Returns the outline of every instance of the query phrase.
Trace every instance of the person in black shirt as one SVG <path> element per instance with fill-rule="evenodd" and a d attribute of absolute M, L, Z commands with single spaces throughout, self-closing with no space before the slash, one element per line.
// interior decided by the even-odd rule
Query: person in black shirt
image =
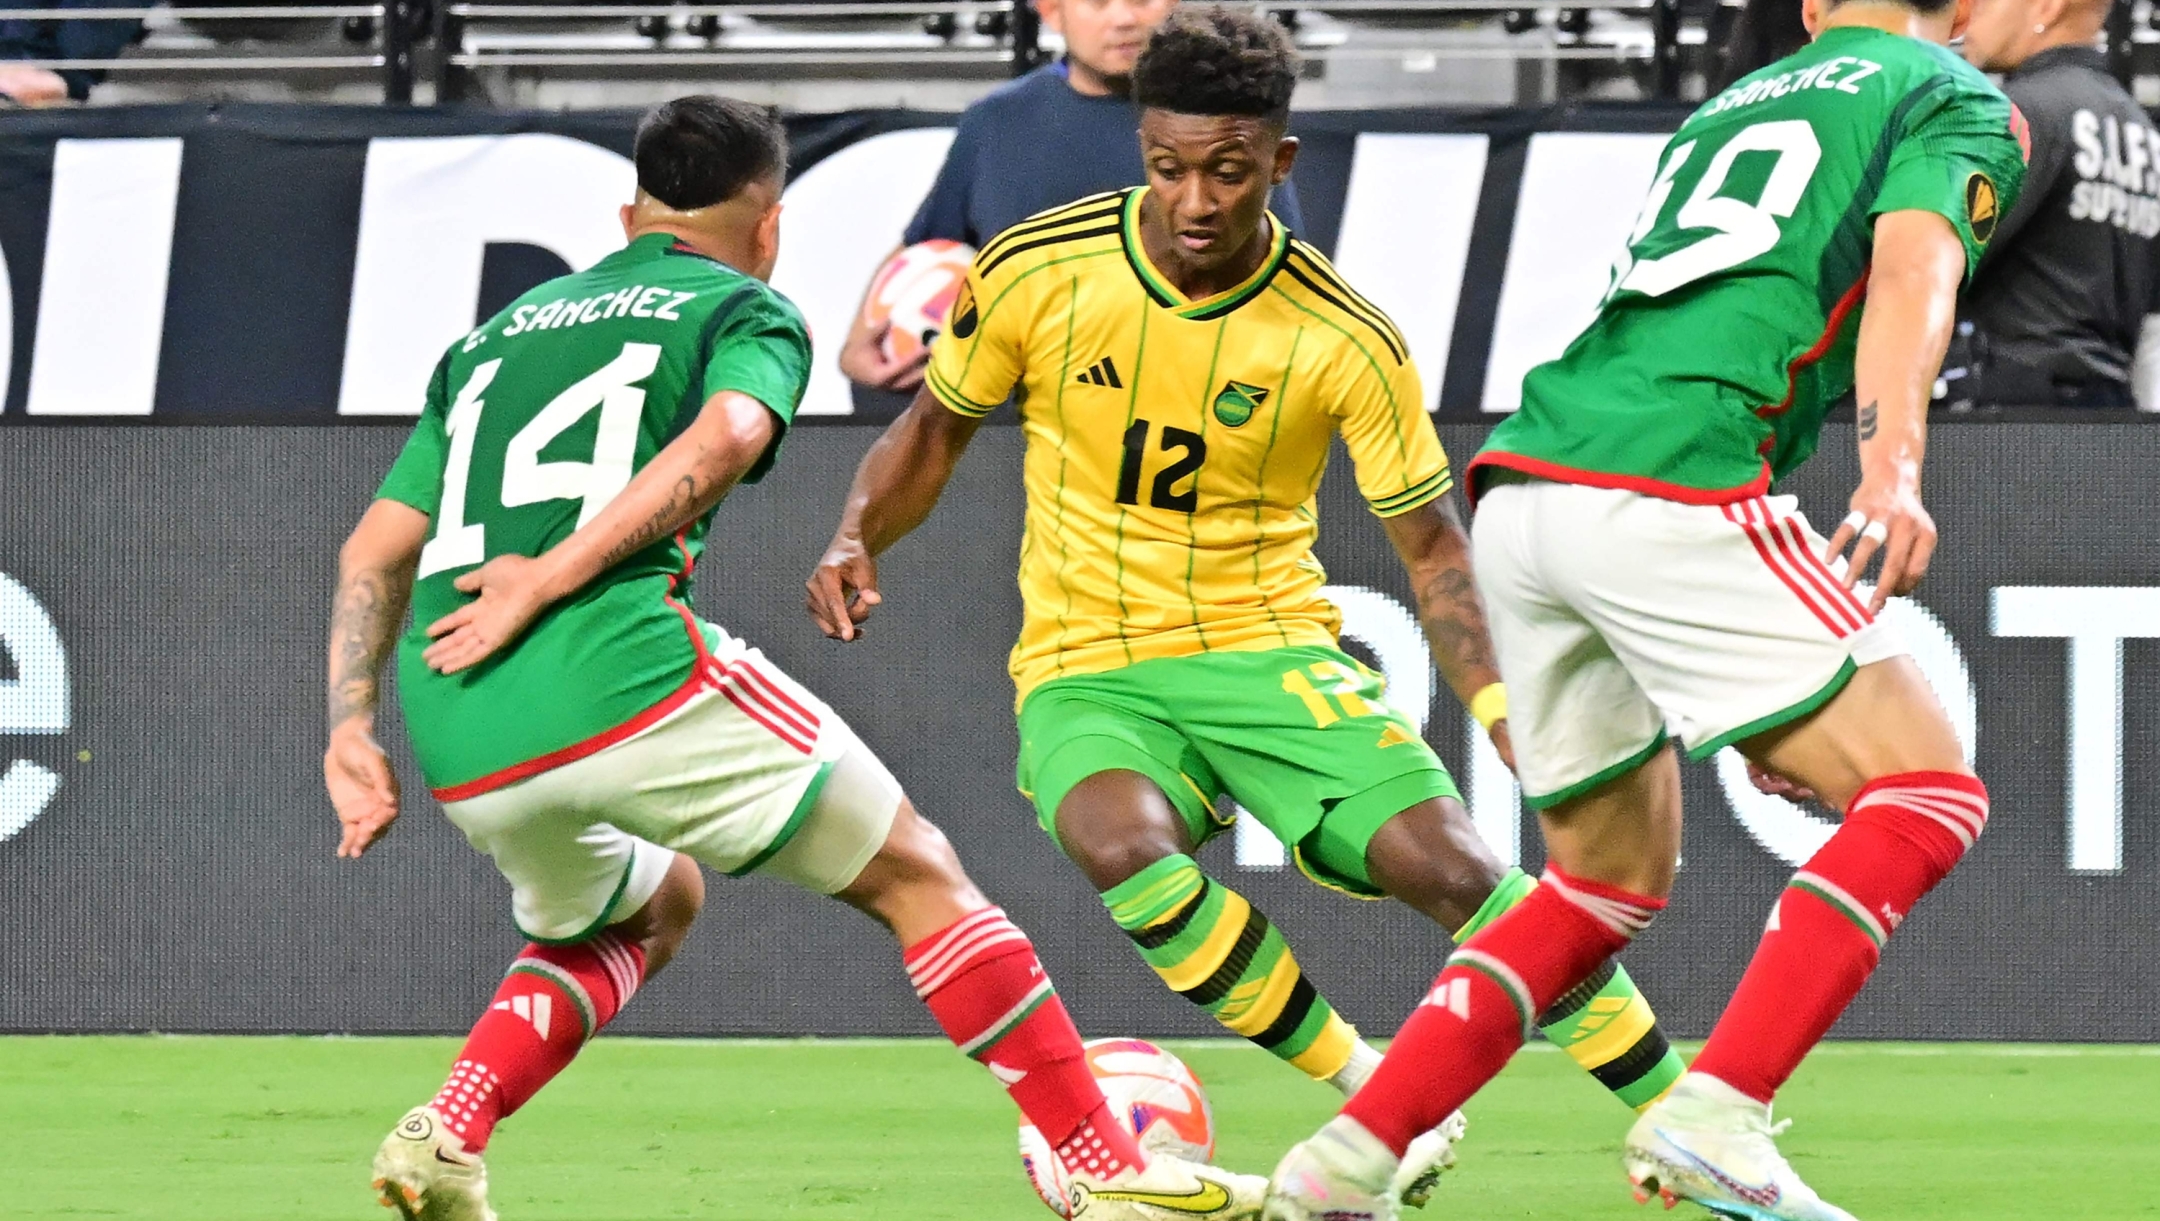
<path fill-rule="evenodd" d="M 2160 235 L 2160 134 L 2130 94 L 2111 76 L 2097 43 L 2110 0 L 1979 0 L 1963 46 L 1966 59 L 1985 70 L 2008 73 L 2002 87 L 2030 124 L 2029 164 L 2022 196 L 1998 224 L 1964 305 L 1959 331 L 1965 361 L 1955 348 L 1945 375 L 1950 403 L 2130 408 L 2132 362 L 2144 316 L 2155 308 L 2155 238 Z"/>
<path fill-rule="evenodd" d="M 1034 0 L 1045 25 L 1064 38 L 1068 52 L 1061 61 L 1040 67 L 983 97 L 960 114 L 956 136 L 930 192 L 903 233 L 901 248 L 940 237 L 976 247 L 1028 216 L 1094 193 L 1136 185 L 1144 180 L 1136 114 L 1128 95 L 1129 76 L 1144 44 L 1172 8 L 1175 0 Z M 840 369 L 861 388 L 908 393 L 920 385 L 927 356 L 897 363 L 884 357 L 883 332 L 867 326 L 859 309 L 839 356 Z M 1294 232 L 1302 225 L 1292 184 L 1286 181 L 1273 195 L 1271 209 Z"/>

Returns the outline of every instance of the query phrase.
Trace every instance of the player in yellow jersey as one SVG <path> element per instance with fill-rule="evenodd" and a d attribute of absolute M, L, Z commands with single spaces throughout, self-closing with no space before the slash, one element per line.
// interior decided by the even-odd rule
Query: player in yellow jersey
<path fill-rule="evenodd" d="M 879 602 L 875 557 L 926 518 L 981 419 L 1019 392 L 1026 438 L 1027 522 L 1020 577 L 1027 614 L 1010 665 L 1018 690 L 1019 786 L 1162 978 L 1234 1031 L 1352 1094 L 1379 1059 L 1306 979 L 1279 932 L 1241 897 L 1200 872 L 1192 853 L 1225 824 L 1226 794 L 1291 846 L 1298 867 L 1317 882 L 1366 897 L 1395 896 L 1462 938 L 1526 896 L 1536 883 L 1499 865 L 1477 837 L 1449 774 L 1407 718 L 1386 704 L 1379 677 L 1337 648 L 1340 615 L 1324 596 L 1313 501 L 1334 437 L 1347 443 L 1360 489 L 1407 567 L 1439 670 L 1508 753 L 1504 703 L 1449 471 L 1401 334 L 1266 210 L 1297 151 L 1283 130 L 1297 65 L 1287 39 L 1272 21 L 1210 4 L 1180 7 L 1150 41 L 1133 76 L 1147 186 L 1084 199 L 1017 225 L 982 247 L 927 372 L 925 390 L 863 460 L 831 548 L 809 581 L 811 613 L 829 635 L 848 641 Z M 1633 1107 L 1650 1104 L 1681 1068 L 1627 975 L 1611 965 L 1540 1018 L 1550 1035 Z M 1432 1148 L 1413 1180 L 1449 1158 Z"/>

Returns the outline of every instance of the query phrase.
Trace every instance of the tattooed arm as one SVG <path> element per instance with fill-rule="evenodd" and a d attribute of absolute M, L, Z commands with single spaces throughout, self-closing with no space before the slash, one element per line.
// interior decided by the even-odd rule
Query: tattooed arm
<path fill-rule="evenodd" d="M 395 776 L 373 736 L 380 670 L 404 617 L 417 560 L 429 526 L 429 516 L 396 501 L 378 500 L 371 506 L 340 551 L 338 586 L 333 606 L 328 653 L 327 747 L 324 762 L 326 784 L 343 830 L 337 855 L 356 858 L 386 831 L 397 816 L 399 793 Z"/>
<path fill-rule="evenodd" d="M 477 595 L 473 601 L 427 627 L 433 641 L 422 655 L 428 666 L 446 675 L 471 667 L 510 643 L 549 605 L 573 594 L 603 572 L 656 541 L 670 536 L 711 510 L 770 447 L 780 427 L 773 413 L 754 397 L 725 390 L 708 400 L 693 423 L 636 473 L 604 510 L 540 557 L 500 556 L 456 579 L 457 589 Z"/>
<path fill-rule="evenodd" d="M 1472 572 L 1470 541 L 1452 496 L 1444 496 L 1418 508 L 1382 520 L 1389 537 L 1410 576 L 1416 596 L 1419 617 L 1443 679 L 1464 705 L 1500 678 L 1484 610 Z M 1503 758 L 1513 764 L 1505 718 L 1494 723 L 1491 735 Z"/>
<path fill-rule="evenodd" d="M 1957 293 L 1966 270 L 1965 248 L 1949 221 L 1931 211 L 1899 210 L 1876 217 L 1872 260 L 1854 362 L 1861 482 L 1849 501 L 1850 515 L 1831 536 L 1828 556 L 1845 561 L 1844 582 L 1851 587 L 1880 555 L 1871 608 L 1879 611 L 1890 596 L 1909 592 L 1924 576 L 1936 544 L 1936 529 L 1920 498 L 1929 399 L 1953 326 Z"/>

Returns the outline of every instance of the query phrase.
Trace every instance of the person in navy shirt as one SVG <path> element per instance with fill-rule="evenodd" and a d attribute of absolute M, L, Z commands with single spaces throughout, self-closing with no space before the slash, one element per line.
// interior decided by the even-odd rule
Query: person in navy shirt
<path fill-rule="evenodd" d="M 1034 0 L 1045 26 L 1062 35 L 1068 51 L 1062 60 L 1034 70 L 978 100 L 961 114 L 953 142 L 933 186 L 903 234 L 901 249 L 930 239 L 948 239 L 976 247 L 1028 216 L 1092 193 L 1129 187 L 1145 180 L 1135 116 L 1128 94 L 1129 75 L 1145 42 L 1176 0 Z M 927 354 L 910 361 L 892 362 L 883 355 L 883 328 L 870 328 L 859 309 L 839 356 L 841 370 L 861 388 L 910 393 L 921 383 Z M 1272 210 L 1294 232 L 1301 224 L 1294 187 L 1288 181 L 1275 192 Z"/>

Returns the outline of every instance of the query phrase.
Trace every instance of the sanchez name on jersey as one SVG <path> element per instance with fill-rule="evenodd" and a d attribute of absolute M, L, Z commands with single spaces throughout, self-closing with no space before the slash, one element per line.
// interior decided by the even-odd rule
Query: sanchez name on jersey
<path fill-rule="evenodd" d="M 448 350 L 434 372 L 422 417 L 378 493 L 434 517 L 412 586 L 412 625 L 400 643 L 399 694 L 419 763 L 429 784 L 444 801 L 468 797 L 597 750 L 657 718 L 688 697 L 705 642 L 688 608 L 691 571 L 707 528 L 704 519 L 632 556 L 540 616 L 512 646 L 472 669 L 445 677 L 423 662 L 427 625 L 470 599 L 453 587 L 456 577 L 499 554 L 539 555 L 591 519 L 718 393 L 731 390 L 756 398 L 787 427 L 807 382 L 810 345 L 803 321 L 791 303 L 764 284 L 661 236 L 646 235 L 587 270 L 540 285 Z M 778 439 L 745 478 L 760 479 L 776 455 Z"/>
<path fill-rule="evenodd" d="M 1942 46 L 1869 28 L 1828 29 L 1808 47 L 1734 84 L 1696 110 L 1667 145 L 1599 313 L 1560 358 L 1535 368 L 1524 380 L 1522 409 L 1499 426 L 1471 464 L 1473 486 L 1487 467 L 1506 467 L 1561 481 L 1630 489 L 1687 503 L 1725 503 L 1760 494 L 1814 451 L 1826 408 L 1852 387 L 1854 351 L 1876 216 L 1898 210 L 1931 210 L 1947 219 L 1965 247 L 1968 275 L 2023 182 L 2022 123 L 2006 98 L 1982 74 Z"/>

